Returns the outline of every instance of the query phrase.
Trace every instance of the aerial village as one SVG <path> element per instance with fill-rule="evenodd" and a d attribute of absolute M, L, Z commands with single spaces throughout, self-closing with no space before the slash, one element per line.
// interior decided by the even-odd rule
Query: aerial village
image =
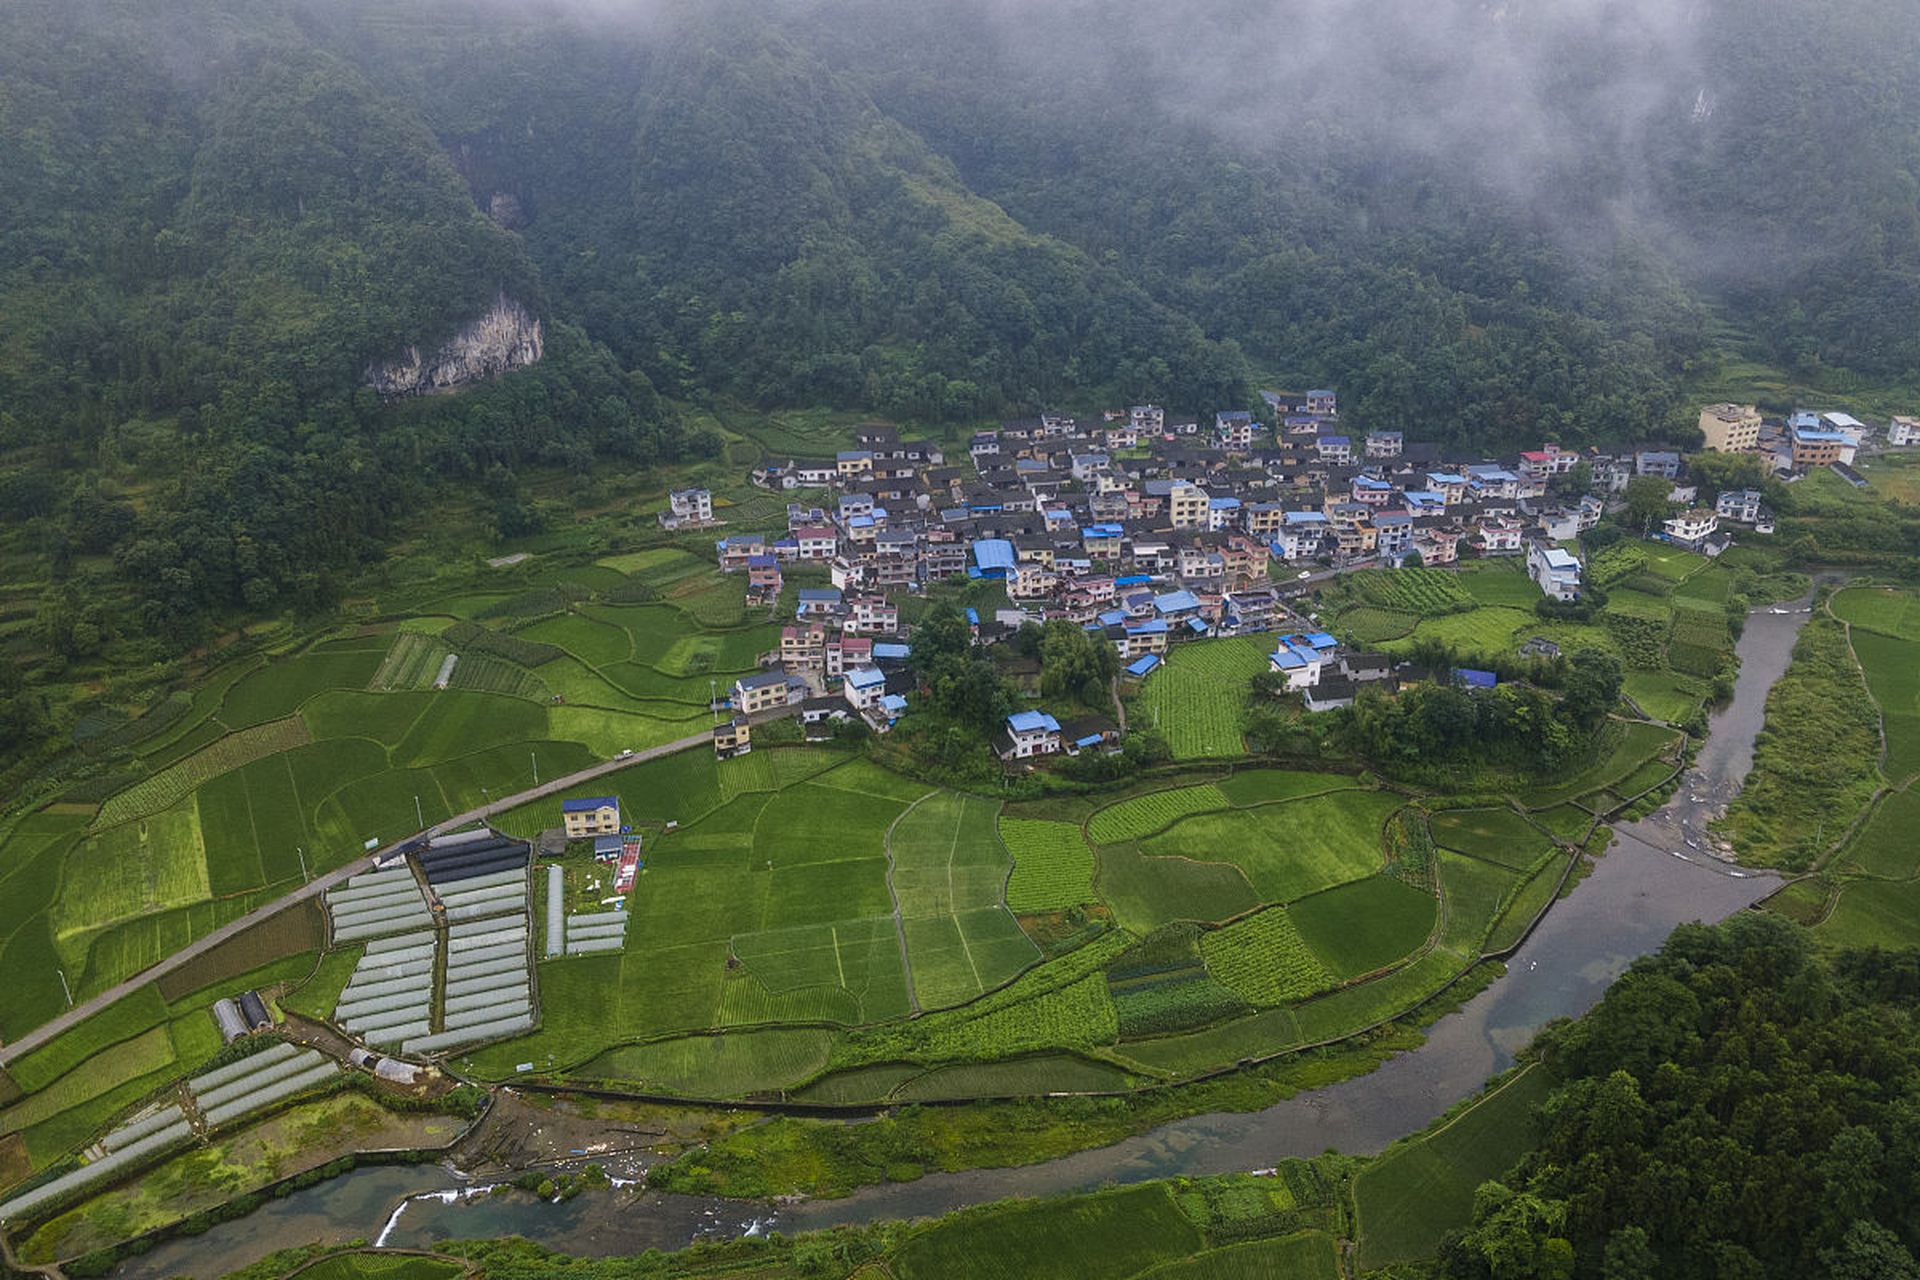
<path fill-rule="evenodd" d="M 1172 645 L 1209 637 L 1272 633 L 1271 668 L 1312 712 L 1351 704 L 1363 684 L 1402 678 L 1386 655 L 1355 652 L 1315 625 L 1305 597 L 1315 585 L 1355 568 L 1454 566 L 1463 556 L 1519 558 L 1548 600 L 1580 601 L 1584 566 L 1576 539 L 1618 506 L 1634 477 L 1666 480 L 1676 512 L 1648 535 L 1712 557 L 1726 549 L 1736 529 L 1773 530 L 1758 489 L 1723 492 L 1701 506 L 1680 450 L 1657 446 L 1612 453 L 1547 445 L 1509 457 L 1465 457 L 1387 429 L 1355 433 L 1342 426 L 1335 390 L 1262 392 L 1271 424 L 1244 410 L 1217 413 L 1210 427 L 1149 404 L 1104 412 L 1096 423 L 1050 414 L 974 434 L 965 461 L 887 426 L 868 426 L 835 458 L 766 458 L 751 474 L 759 488 L 814 496 L 788 505 L 784 535 L 734 534 L 716 540 L 719 569 L 744 576 L 749 603 L 773 604 L 795 566 L 825 567 L 827 585 L 802 587 L 777 649 L 715 705 L 732 713 L 715 734 L 721 757 L 749 751 L 755 721 L 797 714 L 814 734 L 855 716 L 882 734 L 906 713 L 915 681 L 900 600 L 952 578 L 1002 583 L 1008 606 L 966 616 L 977 644 L 1003 642 L 1025 623 L 1066 620 L 1101 634 L 1116 648 L 1126 680 L 1149 681 Z M 1860 449 L 1920 443 L 1920 418 L 1896 417 L 1881 434 L 1846 413 L 1800 411 L 1770 422 L 1753 406 L 1717 404 L 1699 413 L 1705 451 L 1759 455 L 1767 471 L 1789 483 L 1820 467 L 1862 484 L 1850 465 Z M 1119 729 L 1106 720 L 1064 725 L 1042 710 L 1012 714 L 995 746 L 1005 762 L 1114 746 Z M 720 526 L 710 490 L 674 491 L 660 522 L 672 530 Z"/>

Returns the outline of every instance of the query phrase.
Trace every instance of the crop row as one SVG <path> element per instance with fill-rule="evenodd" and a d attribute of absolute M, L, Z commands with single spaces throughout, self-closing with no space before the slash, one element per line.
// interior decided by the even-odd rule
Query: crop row
<path fill-rule="evenodd" d="M 1361 605 L 1346 609 L 1338 616 L 1338 625 L 1354 643 L 1365 645 L 1403 638 L 1412 632 L 1419 620 L 1419 615 L 1408 611 Z"/>
<path fill-rule="evenodd" d="M 265 756 L 306 744 L 311 740 L 305 721 L 296 715 L 232 732 L 166 769 L 131 786 L 110 798 L 101 808 L 97 825 L 104 827 L 169 808 L 206 781 Z"/>
<path fill-rule="evenodd" d="M 1222 1021 L 1251 1012 L 1249 1005 L 1237 992 L 1203 973 L 1142 981 L 1113 989 L 1111 993 L 1121 1037 L 1138 1038 L 1176 1033 Z"/>
<path fill-rule="evenodd" d="M 1154 792 L 1129 799 L 1101 810 L 1094 814 L 1088 826 L 1089 833 L 1096 843 L 1107 844 L 1140 838 L 1164 829 L 1180 819 L 1193 814 L 1232 807 L 1229 798 L 1214 784 L 1205 784 Z"/>
<path fill-rule="evenodd" d="M 1006 892 L 1007 907 L 1016 912 L 1041 912 L 1061 909 L 1093 901 L 1094 859 L 1077 826 L 1070 823 L 1042 820 L 1002 818 L 999 825 L 1001 839 L 1012 855 L 1015 864 Z"/>
<path fill-rule="evenodd" d="M 1285 909 L 1275 907 L 1203 936 L 1200 948 L 1212 975 L 1255 1005 L 1272 1005 L 1300 999 L 1333 986 L 1332 979 L 1297 930 Z"/>
<path fill-rule="evenodd" d="M 923 1054 L 934 1060 L 990 1059 L 1039 1050 L 1111 1044 L 1118 1036 L 1118 1018 L 1103 975 L 1094 974 L 1069 985 L 1025 1001 L 941 1028 L 926 1040 Z"/>
<path fill-rule="evenodd" d="M 453 624 L 442 633 L 443 640 L 464 655 L 473 653 L 488 654 L 529 667 L 536 667 L 561 657 L 564 651 L 556 646 L 529 640 L 503 632 L 495 631 L 474 622 L 463 621 Z"/>
<path fill-rule="evenodd" d="M 1474 604 L 1472 597 L 1458 585 L 1453 574 L 1442 570 L 1414 568 L 1367 571 L 1350 575 L 1347 585 L 1358 598 L 1377 607 L 1410 612 L 1423 616 L 1436 616 L 1469 608 Z"/>

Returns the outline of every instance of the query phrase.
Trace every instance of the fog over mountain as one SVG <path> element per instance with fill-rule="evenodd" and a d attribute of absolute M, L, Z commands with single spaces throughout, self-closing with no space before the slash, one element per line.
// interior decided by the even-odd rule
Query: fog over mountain
<path fill-rule="evenodd" d="M 190 639 L 210 609 L 326 594 L 324 566 L 375 556 L 387 517 L 434 483 L 506 474 L 521 466 L 649 465 L 716 445 L 687 426 L 693 407 L 830 407 L 952 430 L 1003 415 L 1154 399 L 1191 414 L 1257 403 L 1258 386 L 1336 384 L 1356 421 L 1481 446 L 1685 437 L 1689 379 L 1727 353 L 1810 378 L 1899 380 L 1920 363 L 1920 2 L 1769 0 L 1378 0 L 951 0 L 904 5 L 894 0 L 12 0 L 0 16 L 0 520 L 45 521 L 46 545 L 100 558 L 148 592 L 155 631 Z M 491 313 L 529 316 L 507 344 L 436 365 L 486 372 L 458 395 L 384 401 L 367 371 L 436 354 Z M 76 506 L 72 486 L 137 475 L 152 493 L 139 508 Z"/>

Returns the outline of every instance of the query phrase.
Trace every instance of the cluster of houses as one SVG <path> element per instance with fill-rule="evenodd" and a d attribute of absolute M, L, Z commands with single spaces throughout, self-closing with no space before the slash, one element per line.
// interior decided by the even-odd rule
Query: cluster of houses
<path fill-rule="evenodd" d="M 1306 393 L 1262 392 L 1271 424 L 1244 410 L 1216 413 L 1210 428 L 1150 405 L 1104 413 L 1097 423 L 1048 414 L 973 435 L 966 460 L 948 458 L 938 443 L 902 440 L 891 426 L 868 426 L 833 459 L 767 459 L 751 473 L 756 486 L 810 498 L 789 503 L 785 532 L 732 534 L 715 543 L 720 568 L 745 575 L 750 599 L 777 600 L 796 565 L 818 566 L 797 607 L 764 671 L 735 683 L 731 708 L 742 717 L 795 706 L 810 724 L 856 715 L 883 732 L 903 710 L 911 686 L 898 599 L 947 579 L 999 581 L 1012 607 L 969 622 L 982 643 L 1002 638 L 1025 621 L 1068 620 L 1107 637 L 1131 677 L 1149 677 L 1171 645 L 1192 638 L 1287 630 L 1300 624 L 1286 605 L 1305 579 L 1364 565 L 1450 565 L 1463 554 L 1518 557 L 1548 597 L 1572 602 L 1582 595 L 1582 562 L 1570 545 L 1638 475 L 1670 481 L 1673 502 L 1694 502 L 1680 452 L 1655 448 L 1607 454 L 1548 445 L 1504 458 L 1461 458 L 1387 430 L 1348 434 L 1331 389 Z M 1844 462 L 1846 414 L 1771 426 L 1749 407 L 1711 406 L 1700 418 L 1710 449 L 1784 450 L 1789 469 Z M 1770 528 L 1756 490 L 1721 494 L 1713 507 L 1690 507 L 1664 525 L 1670 541 L 1711 551 L 1726 544 L 1723 522 Z M 1275 647 L 1274 668 L 1303 690 L 1363 683 L 1377 668 L 1326 650 L 1333 638 L 1309 632 L 1310 664 L 1286 642 Z M 1014 759 L 1072 749 L 1080 739 L 1043 718 L 1005 731 L 1002 754 Z M 673 495 L 672 519 L 708 521 L 712 502 L 699 491 Z M 1920 423 L 1896 419 L 1894 432 L 1920 438 Z"/>
<path fill-rule="evenodd" d="M 1780 419 L 1769 419 L 1756 406 L 1725 403 L 1704 407 L 1697 422 L 1708 451 L 1759 456 L 1769 473 L 1790 481 L 1825 467 L 1858 487 L 1866 481 L 1852 466 L 1860 452 L 1878 444 L 1873 429 L 1847 412 L 1797 410 Z M 1674 498 L 1690 505 L 1663 523 L 1664 539 L 1694 551 L 1716 554 L 1728 544 L 1725 525 L 1747 526 L 1762 534 L 1774 531 L 1773 517 L 1763 506 L 1761 492 L 1751 489 L 1720 491 L 1712 506 L 1692 505 L 1698 490 L 1677 485 Z M 1884 434 L 1885 445 L 1896 448 L 1920 445 L 1920 417 L 1893 417 Z"/>

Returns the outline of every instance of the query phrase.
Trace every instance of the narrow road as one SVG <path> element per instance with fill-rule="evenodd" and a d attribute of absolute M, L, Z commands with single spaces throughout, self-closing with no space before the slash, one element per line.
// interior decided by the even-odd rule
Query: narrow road
<path fill-rule="evenodd" d="M 696 734 L 606 761 L 461 813 L 314 879 L 295 890 L 207 934 L 153 966 L 80 1003 L 13 1042 L 0 1047 L 0 1067 L 9 1064 L 115 1002 L 224 943 L 242 931 L 373 868 L 419 838 L 445 832 L 639 764 L 712 742 L 711 728 Z M 757 724 L 787 713 L 791 709 L 781 708 L 752 717 Z"/>

